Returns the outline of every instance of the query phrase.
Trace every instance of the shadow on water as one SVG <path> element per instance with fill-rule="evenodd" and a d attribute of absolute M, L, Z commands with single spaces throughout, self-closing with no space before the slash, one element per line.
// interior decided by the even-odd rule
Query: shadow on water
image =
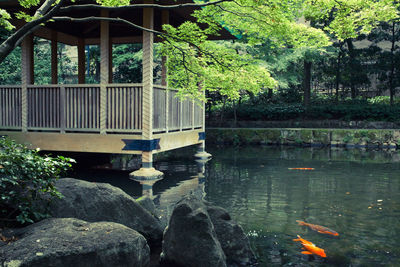
<path fill-rule="evenodd" d="M 150 184 L 129 180 L 129 171 L 95 170 L 86 167 L 76 170 L 75 177 L 92 181 L 107 182 L 119 187 L 135 198 L 145 195 L 151 196 L 169 216 L 171 209 L 171 205 L 183 195 L 191 191 L 195 191 L 207 200 L 228 210 L 234 219 L 240 223 L 248 235 L 262 266 L 400 266 L 400 248 L 397 244 L 400 237 L 400 155 L 398 151 L 387 151 L 332 149 L 322 148 L 263 147 L 227 148 L 210 147 L 206 149 L 214 156 L 203 168 L 190 157 L 180 158 L 175 155 L 172 160 L 165 158 L 158 161 L 155 166 L 165 174 L 163 179 Z M 301 245 L 291 240 L 299 235 L 326 250 L 327 259 L 301 254 Z M 295 220 L 300 220 L 326 226 L 340 233 L 339 237 L 320 234 L 307 227 L 298 225 Z M 304 166 L 315 170 L 291 170 L 288 168 L 304 168 Z"/>

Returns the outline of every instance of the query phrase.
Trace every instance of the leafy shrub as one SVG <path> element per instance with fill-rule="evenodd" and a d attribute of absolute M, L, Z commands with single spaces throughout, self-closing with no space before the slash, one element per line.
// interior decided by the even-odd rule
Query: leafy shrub
<path fill-rule="evenodd" d="M 321 120 L 332 119 L 349 121 L 354 120 L 383 121 L 387 121 L 396 122 L 400 121 L 400 105 L 395 105 L 391 106 L 383 104 L 370 104 L 366 101 L 362 100 L 354 100 L 350 101 L 345 101 L 339 104 L 329 103 L 312 103 L 307 109 L 301 104 L 286 104 L 288 103 L 274 104 L 270 103 L 266 104 L 260 104 L 244 103 L 237 107 L 236 113 L 238 120 L 279 120 L 302 119 Z M 233 118 L 233 107 L 228 107 L 225 111 L 225 117 L 229 118 Z"/>
<path fill-rule="evenodd" d="M 47 156 L 40 156 L 39 149 L 35 150 L 28 149 L 26 146 L 18 144 L 8 138 L 0 137 L 0 196 L 1 200 L 0 205 L 0 223 L 4 225 L 32 223 L 48 216 L 47 206 L 50 200 L 54 197 L 61 197 L 61 195 L 54 186 L 55 181 L 59 178 L 62 173 L 70 168 L 71 164 L 74 160 L 60 156 L 54 158 Z"/>

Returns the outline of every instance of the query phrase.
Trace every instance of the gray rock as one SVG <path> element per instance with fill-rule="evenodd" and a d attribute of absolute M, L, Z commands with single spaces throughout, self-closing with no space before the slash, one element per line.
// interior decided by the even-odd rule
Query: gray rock
<path fill-rule="evenodd" d="M 150 245 L 160 243 L 164 229 L 158 219 L 152 215 L 140 205 L 130 196 L 118 188 L 105 183 L 95 183 L 69 178 L 65 178 L 57 181 L 56 188 L 63 194 L 64 198 L 55 200 L 51 205 L 51 213 L 53 217 L 64 218 L 76 218 L 90 222 L 107 221 L 114 222 L 122 224 L 139 232 L 146 238 Z"/>
<path fill-rule="evenodd" d="M 177 203 L 172 213 L 168 227 L 165 229 L 162 250 L 161 259 L 164 264 L 169 264 L 172 266 L 214 266 L 212 267 L 226 266 L 226 258 L 217 237 L 204 203 L 200 201 L 193 196 L 186 196 Z"/>
<path fill-rule="evenodd" d="M 76 267 L 85 266 L 148 266 L 150 257 L 150 250 L 144 237 L 137 232 L 123 225 L 111 222 L 102 222 L 90 223 L 80 220 L 72 218 L 50 218 L 22 229 L 20 239 L 5 246 L 0 247 L 0 266 L 72 266 Z"/>
<path fill-rule="evenodd" d="M 249 239 L 245 234 L 241 226 L 232 220 L 230 216 L 226 210 L 220 207 L 210 205 L 207 207 L 207 211 L 210 217 L 212 222 L 219 241 L 226 256 L 227 266 L 251 266 L 255 264 L 256 260 L 254 253 L 251 249 Z"/>
<path fill-rule="evenodd" d="M 136 198 L 137 203 L 145 209 L 151 214 L 156 217 L 159 217 L 158 212 L 155 205 L 153 201 L 150 197 L 146 196 L 144 196 L 137 199 Z"/>

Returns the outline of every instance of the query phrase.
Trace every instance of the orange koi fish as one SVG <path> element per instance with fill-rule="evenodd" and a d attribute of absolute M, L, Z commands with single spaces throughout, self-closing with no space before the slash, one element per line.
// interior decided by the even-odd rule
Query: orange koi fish
<path fill-rule="evenodd" d="M 300 241 L 304 246 L 304 244 L 313 245 L 314 245 L 313 243 L 300 237 L 301 236 L 297 235 L 298 238 L 297 239 L 293 239 L 293 241 L 297 241 L 295 242 Z"/>
<path fill-rule="evenodd" d="M 290 170 L 314 170 L 314 168 L 287 168 Z"/>
<path fill-rule="evenodd" d="M 303 247 L 302 249 L 305 250 L 300 253 L 307 255 L 311 255 L 314 254 L 319 256 L 325 258 L 326 256 L 324 249 L 317 247 L 316 245 L 309 241 L 302 238 L 298 235 L 296 236 L 298 237 L 297 239 L 293 239 L 293 241 L 299 241 L 302 243 Z"/>
<path fill-rule="evenodd" d="M 326 227 L 314 224 L 307 223 L 303 221 L 297 220 L 295 221 L 298 222 L 299 225 L 307 226 L 311 229 L 320 233 L 325 234 L 329 234 L 335 236 L 340 236 L 338 235 L 340 234 L 335 231 Z"/>

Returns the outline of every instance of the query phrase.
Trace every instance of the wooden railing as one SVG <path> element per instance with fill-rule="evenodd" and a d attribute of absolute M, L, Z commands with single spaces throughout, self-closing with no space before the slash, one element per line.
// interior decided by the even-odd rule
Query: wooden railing
<path fill-rule="evenodd" d="M 22 124 L 21 121 L 22 117 L 21 110 L 21 94 L 22 90 L 21 86 L 0 86 L 0 127 L 10 129 L 21 129 Z"/>
<path fill-rule="evenodd" d="M 201 106 L 188 99 L 181 101 L 176 95 L 178 90 L 172 89 L 168 89 L 162 86 L 154 85 L 153 102 L 153 131 L 156 132 L 184 130 L 188 130 L 202 127 L 203 123 L 203 111 Z"/>
<path fill-rule="evenodd" d="M 107 87 L 107 118 L 106 123 L 107 131 L 112 131 L 121 132 L 134 129 L 138 130 L 142 129 L 142 87 L 140 84 L 134 85 L 127 85 L 118 84 Z"/>
<path fill-rule="evenodd" d="M 86 84 L 84 85 L 28 85 L 26 91 L 26 125 L 23 125 L 23 110 L 22 106 L 23 86 L 0 86 L 0 129 L 13 130 L 31 130 L 69 132 L 141 133 L 142 125 L 142 84 L 110 84 L 105 87 L 105 102 L 101 100 L 101 86 L 96 84 Z M 203 127 L 203 112 L 202 107 L 190 100 L 181 101 L 175 96 L 178 91 L 155 85 L 153 93 L 153 132 L 183 131 Z M 105 121 L 103 128 L 101 124 L 101 120 Z"/>

